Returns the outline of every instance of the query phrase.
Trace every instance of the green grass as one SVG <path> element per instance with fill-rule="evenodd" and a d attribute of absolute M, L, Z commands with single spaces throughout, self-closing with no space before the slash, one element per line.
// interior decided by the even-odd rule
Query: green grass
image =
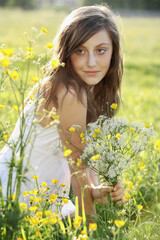
<path fill-rule="evenodd" d="M 135 18 L 133 17 L 118 19 L 118 21 L 122 37 L 122 43 L 124 51 L 124 60 L 125 64 L 124 71 L 124 77 L 122 87 L 122 95 L 123 103 L 117 116 L 126 117 L 131 121 L 135 121 L 147 123 L 153 123 L 156 131 L 160 134 L 160 115 L 159 111 L 160 87 L 160 74 L 159 70 L 160 66 L 160 33 L 159 29 L 160 23 L 160 18 L 142 17 Z M 37 35 L 42 25 L 48 29 L 48 34 L 41 36 L 35 45 L 35 51 L 39 54 L 43 53 L 45 48 L 45 44 L 52 41 L 63 19 L 68 13 L 64 11 L 46 10 L 23 11 L 19 9 L 12 10 L 6 9 L 0 9 L 0 45 L 4 44 L 10 48 L 14 48 L 17 53 L 21 47 L 25 52 L 25 47 L 29 45 L 25 37 L 27 32 L 31 34 L 31 28 L 34 27 L 37 29 Z M 134 163 L 128 171 L 125 176 L 128 180 L 133 182 L 135 186 L 132 191 L 135 198 L 138 204 L 143 203 L 138 201 L 143 199 L 138 194 L 140 188 L 146 199 L 144 197 L 145 208 L 141 217 L 141 222 L 127 234 L 125 240 L 142 239 L 155 240 L 159 240 L 159 225 L 160 207 L 158 203 L 160 197 L 157 192 L 158 186 L 158 170 L 154 172 L 154 166 L 158 167 L 159 155 L 154 158 L 151 153 L 149 158 L 145 160 L 146 167 L 144 171 L 139 169 L 138 163 Z M 4 104 L 8 107 L 4 109 L 0 109 L 0 120 L 5 126 L 8 121 L 12 130 L 19 113 L 12 110 L 12 106 L 16 104 L 11 87 L 9 82 L 5 82 L 4 92 L 0 93 L 0 104 Z M 37 69 L 36 65 L 31 65 L 30 77 L 37 75 Z M 143 182 L 137 184 L 137 176 L 142 176 Z M 24 81 L 26 77 L 26 71 L 25 69 L 22 79 Z M 3 129 L 2 124 L 0 126 L 0 133 Z M 27 66 L 27 63 L 24 63 L 24 70 Z"/>

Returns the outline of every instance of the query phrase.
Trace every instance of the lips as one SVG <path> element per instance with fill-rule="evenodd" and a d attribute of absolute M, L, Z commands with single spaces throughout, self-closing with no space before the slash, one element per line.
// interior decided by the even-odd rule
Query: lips
<path fill-rule="evenodd" d="M 98 74 L 100 72 L 98 71 L 84 71 L 85 74 L 89 76 L 94 76 Z"/>

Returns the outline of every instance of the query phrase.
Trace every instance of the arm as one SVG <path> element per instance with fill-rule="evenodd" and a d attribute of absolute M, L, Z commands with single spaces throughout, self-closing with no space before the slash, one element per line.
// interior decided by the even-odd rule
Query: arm
<path fill-rule="evenodd" d="M 77 150 L 73 145 L 77 146 L 77 147 L 83 151 L 85 145 L 81 143 L 80 136 L 75 132 L 72 133 L 72 137 L 71 140 L 73 144 L 67 144 L 65 143 L 67 139 L 66 135 L 70 127 L 75 124 L 80 125 L 82 129 L 86 129 L 86 122 L 87 110 L 86 108 L 87 102 L 85 94 L 84 97 L 83 101 L 85 104 L 85 106 L 78 100 L 74 90 L 69 91 L 65 96 L 65 88 L 63 92 L 62 89 L 58 95 L 58 101 L 59 107 L 57 113 L 59 114 L 60 118 L 59 117 L 62 130 L 60 128 L 60 137 L 63 145 L 67 146 L 67 148 L 72 150 L 72 154 L 71 155 L 73 162 L 73 164 L 68 163 L 70 168 L 71 174 L 71 180 L 73 189 L 75 196 L 78 196 L 80 209 L 81 209 L 81 205 L 82 189 L 86 186 L 90 186 L 90 182 L 88 178 L 83 175 L 86 174 L 86 169 L 83 163 L 78 167 L 78 171 L 75 175 L 75 169 L 77 169 L 77 167 L 76 163 L 81 153 L 77 151 Z M 84 203 L 86 216 L 87 215 L 91 215 L 95 214 L 95 210 L 94 199 L 93 199 L 91 187 L 89 187 L 85 189 Z"/>

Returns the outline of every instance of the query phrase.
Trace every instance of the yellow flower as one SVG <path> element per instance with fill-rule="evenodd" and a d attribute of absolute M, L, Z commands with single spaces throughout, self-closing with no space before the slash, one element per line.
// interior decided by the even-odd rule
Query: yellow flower
<path fill-rule="evenodd" d="M 131 189 L 132 188 L 134 187 L 133 182 L 129 182 L 128 185 Z"/>
<path fill-rule="evenodd" d="M 142 205 L 137 205 L 138 212 L 139 211 L 141 211 L 143 207 Z"/>
<path fill-rule="evenodd" d="M 32 76 L 31 81 L 36 82 L 38 82 L 40 79 L 40 77 L 33 77 Z"/>
<path fill-rule="evenodd" d="M 77 164 L 77 166 L 80 166 L 82 162 L 81 159 L 78 159 Z"/>
<path fill-rule="evenodd" d="M 116 103 L 112 103 L 111 106 L 112 109 L 116 110 L 118 105 Z"/>
<path fill-rule="evenodd" d="M 159 147 L 160 145 L 160 139 L 156 140 L 157 141 L 153 144 L 157 147 Z"/>
<path fill-rule="evenodd" d="M 127 202 L 131 197 L 129 193 L 125 192 L 124 198 L 125 198 Z"/>
<path fill-rule="evenodd" d="M 39 177 L 36 175 L 35 174 L 32 178 L 35 180 L 37 180 Z"/>
<path fill-rule="evenodd" d="M 42 32 L 46 34 L 47 32 L 48 34 L 48 30 L 44 27 L 42 25 L 41 30 Z"/>
<path fill-rule="evenodd" d="M 60 184 L 61 187 L 65 187 L 67 185 L 64 184 Z"/>
<path fill-rule="evenodd" d="M 2 48 L 1 51 L 1 53 L 7 57 L 10 57 L 12 54 L 13 56 L 14 50 L 10 48 Z"/>
<path fill-rule="evenodd" d="M 28 57 L 30 59 L 34 58 L 35 54 L 32 52 L 28 52 L 27 58 Z"/>
<path fill-rule="evenodd" d="M 39 190 L 35 189 L 32 191 L 34 195 L 36 195 L 38 191 Z"/>
<path fill-rule="evenodd" d="M 49 201 L 52 205 L 56 200 L 57 199 L 52 198 L 54 199 L 50 198 Z"/>
<path fill-rule="evenodd" d="M 28 191 L 24 191 L 23 194 L 25 196 L 29 195 L 28 194 Z"/>
<path fill-rule="evenodd" d="M 25 210 L 27 210 L 27 204 L 22 202 L 18 204 L 21 206 L 20 207 Z"/>
<path fill-rule="evenodd" d="M 83 235 L 87 234 L 87 231 L 86 230 L 82 230 L 81 233 Z"/>
<path fill-rule="evenodd" d="M 158 139 L 154 144 L 157 150 L 160 151 L 160 139 Z"/>
<path fill-rule="evenodd" d="M 59 59 L 52 59 L 51 62 L 52 67 L 56 69 L 57 68 L 61 65 L 60 64 Z"/>
<path fill-rule="evenodd" d="M 55 199 L 56 200 L 58 196 L 55 194 L 51 194 L 50 197 L 50 199 Z"/>
<path fill-rule="evenodd" d="M 7 134 L 3 134 L 2 136 L 4 139 L 8 138 L 8 135 Z"/>
<path fill-rule="evenodd" d="M 158 141 L 155 141 L 154 145 L 157 147 L 159 147 L 160 145 L 160 139 L 156 140 Z"/>
<path fill-rule="evenodd" d="M 51 217 L 49 220 L 49 222 L 53 224 L 57 223 L 57 219 L 55 217 Z"/>
<path fill-rule="evenodd" d="M 6 60 L 5 58 L 0 61 L 0 62 L 2 66 L 3 67 L 7 68 L 10 64 L 11 63 L 7 58 Z"/>
<path fill-rule="evenodd" d="M 81 223 L 82 222 L 76 221 L 74 221 L 73 224 L 74 227 L 79 227 Z"/>
<path fill-rule="evenodd" d="M 5 74 L 5 75 L 10 73 L 10 70 L 9 69 L 5 69 L 3 73 Z"/>
<path fill-rule="evenodd" d="M 27 215 L 24 219 L 26 222 L 29 221 L 30 217 L 28 216 Z"/>
<path fill-rule="evenodd" d="M 96 132 L 95 134 L 94 132 L 92 135 L 93 138 L 96 138 L 97 136 Z"/>
<path fill-rule="evenodd" d="M 145 168 L 145 163 L 143 161 L 139 164 L 139 168 L 142 170 L 146 169 Z"/>
<path fill-rule="evenodd" d="M 41 232 L 40 231 L 36 231 L 36 236 L 40 236 L 41 234 Z"/>
<path fill-rule="evenodd" d="M 35 202 L 39 203 L 42 202 L 42 198 L 40 197 L 36 197 L 35 200 Z"/>
<path fill-rule="evenodd" d="M 90 158 L 93 160 L 98 160 L 100 156 L 99 154 L 95 155 Z"/>
<path fill-rule="evenodd" d="M 19 109 L 17 105 L 13 105 L 13 109 L 16 111 L 18 111 L 18 109 Z"/>
<path fill-rule="evenodd" d="M 117 227 L 123 227 L 125 225 L 125 221 L 121 220 L 115 220 L 114 222 Z"/>
<path fill-rule="evenodd" d="M 59 182 L 59 180 L 53 179 L 52 178 L 52 183 L 55 184 Z"/>
<path fill-rule="evenodd" d="M 85 136 L 84 132 L 81 132 L 80 135 L 81 139 L 82 138 Z"/>
<path fill-rule="evenodd" d="M 50 222 L 49 221 L 48 219 L 43 219 L 43 224 L 46 225 Z"/>
<path fill-rule="evenodd" d="M 23 240 L 23 238 L 19 238 L 18 236 L 17 240 Z"/>
<path fill-rule="evenodd" d="M 52 112 L 54 111 L 50 112 L 50 116 L 55 120 L 59 120 L 59 115 L 56 114 L 56 112 Z"/>
<path fill-rule="evenodd" d="M 47 210 L 46 209 L 45 214 L 48 216 L 52 215 L 51 211 L 49 210 Z"/>
<path fill-rule="evenodd" d="M 100 133 L 100 129 L 94 129 L 95 133 L 98 133 L 96 134 Z"/>
<path fill-rule="evenodd" d="M 151 124 L 145 124 L 144 126 L 147 128 L 151 127 Z"/>
<path fill-rule="evenodd" d="M 15 192 L 12 196 L 12 200 L 14 201 L 16 197 L 16 196 Z"/>
<path fill-rule="evenodd" d="M 31 202 L 35 201 L 35 200 L 34 196 L 30 196 L 30 200 Z"/>
<path fill-rule="evenodd" d="M 33 95 L 32 93 L 30 96 L 30 98 L 33 102 L 34 101 L 36 100 Z"/>
<path fill-rule="evenodd" d="M 43 213 L 38 211 L 38 213 L 37 211 L 35 215 L 40 221 L 42 218 Z"/>
<path fill-rule="evenodd" d="M 39 220 L 33 217 L 32 216 L 30 220 L 31 224 L 36 225 L 38 225 L 39 221 Z"/>
<path fill-rule="evenodd" d="M 17 80 L 19 76 L 19 73 L 17 71 L 13 71 L 10 73 L 10 77 L 15 80 Z"/>
<path fill-rule="evenodd" d="M 33 50 L 33 48 L 27 47 L 26 46 L 26 50 L 29 52 L 32 52 Z"/>
<path fill-rule="evenodd" d="M 130 127 L 130 130 L 132 131 L 136 130 L 132 127 Z"/>
<path fill-rule="evenodd" d="M 140 176 L 138 176 L 138 182 L 142 182 L 142 177 Z"/>
<path fill-rule="evenodd" d="M 81 139 L 81 143 L 85 143 L 86 142 L 86 138 L 84 137 L 82 138 Z"/>
<path fill-rule="evenodd" d="M 80 217 L 79 215 L 78 217 L 73 223 L 74 228 L 75 227 L 79 227 L 81 223 L 82 219 L 81 215 Z"/>
<path fill-rule="evenodd" d="M 6 107 L 5 105 L 0 105 L 0 109 L 2 109 Z"/>
<path fill-rule="evenodd" d="M 42 187 L 46 187 L 47 185 L 47 183 L 46 182 L 42 182 L 41 185 Z"/>
<path fill-rule="evenodd" d="M 69 130 L 70 132 L 74 132 L 75 131 L 75 127 L 70 127 Z"/>
<path fill-rule="evenodd" d="M 89 231 L 95 231 L 97 228 L 97 224 L 95 223 L 90 223 L 89 226 Z"/>
<path fill-rule="evenodd" d="M 53 48 L 54 45 L 50 42 L 49 41 L 46 45 L 46 47 L 50 49 Z"/>
<path fill-rule="evenodd" d="M 64 152 L 64 156 L 66 156 L 66 157 L 70 155 L 72 152 L 72 150 L 70 149 L 66 149 Z"/>
<path fill-rule="evenodd" d="M 117 133 L 116 136 L 117 138 L 121 138 L 121 137 L 120 133 Z"/>
<path fill-rule="evenodd" d="M 35 212 L 36 211 L 38 207 L 36 206 L 32 206 L 28 209 L 32 212 Z"/>
<path fill-rule="evenodd" d="M 66 198 L 62 198 L 63 203 L 66 204 L 68 203 L 68 199 Z"/>

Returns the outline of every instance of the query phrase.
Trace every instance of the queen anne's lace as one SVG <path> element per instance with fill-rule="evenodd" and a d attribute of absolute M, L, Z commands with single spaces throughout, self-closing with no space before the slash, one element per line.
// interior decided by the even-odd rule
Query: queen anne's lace
<path fill-rule="evenodd" d="M 110 184 L 115 184 L 119 175 L 123 172 L 124 168 L 130 163 L 131 159 L 136 157 L 139 153 L 147 149 L 151 136 L 157 136 L 151 123 L 148 128 L 142 123 L 132 122 L 128 123 L 127 119 L 123 118 L 118 118 L 114 117 L 112 118 L 108 118 L 105 116 L 100 116 L 96 122 L 89 124 L 89 128 L 86 134 L 87 142 L 86 146 L 83 153 L 81 157 L 85 164 L 97 172 L 104 177 L 106 181 Z M 94 158 L 97 154 L 100 156 L 98 158 Z"/>

